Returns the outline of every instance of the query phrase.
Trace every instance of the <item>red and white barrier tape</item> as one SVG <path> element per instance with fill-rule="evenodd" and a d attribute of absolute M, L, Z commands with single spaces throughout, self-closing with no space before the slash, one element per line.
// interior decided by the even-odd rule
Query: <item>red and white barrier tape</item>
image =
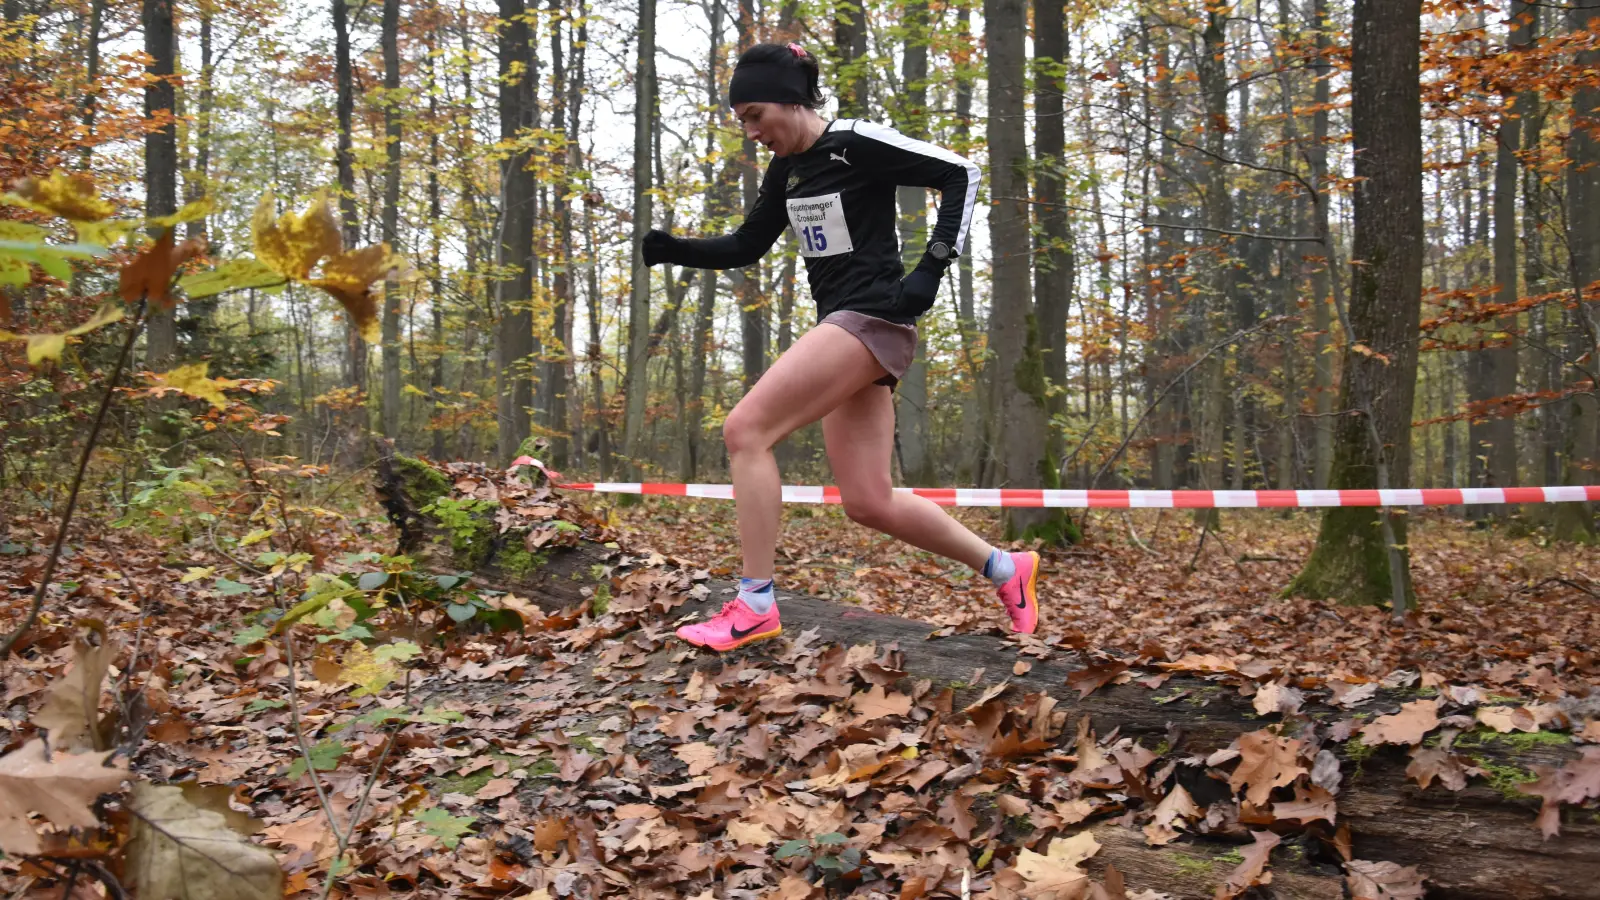
<path fill-rule="evenodd" d="M 1287 508 L 1477 505 L 1600 501 L 1600 486 L 1555 486 L 1516 488 L 1350 490 L 1088 490 L 901 488 L 895 490 L 920 496 L 946 507 L 1166 508 Z M 561 490 L 717 499 L 734 499 L 732 485 L 649 483 L 556 483 L 552 485 Z M 785 503 L 836 504 L 843 502 L 838 488 L 831 486 L 784 486 L 782 496 Z"/>

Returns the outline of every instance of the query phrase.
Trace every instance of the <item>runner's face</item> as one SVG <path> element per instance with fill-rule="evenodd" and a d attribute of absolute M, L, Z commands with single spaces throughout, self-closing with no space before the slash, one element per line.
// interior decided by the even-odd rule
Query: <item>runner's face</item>
<path fill-rule="evenodd" d="M 764 102 L 738 104 L 734 110 L 744 129 L 746 137 L 765 146 L 778 156 L 786 156 L 796 151 L 804 136 L 802 108 L 796 105 Z"/>

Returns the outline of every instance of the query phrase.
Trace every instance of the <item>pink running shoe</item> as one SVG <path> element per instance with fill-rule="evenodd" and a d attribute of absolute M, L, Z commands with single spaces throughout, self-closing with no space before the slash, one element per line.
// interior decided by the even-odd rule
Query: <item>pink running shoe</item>
<path fill-rule="evenodd" d="M 776 602 L 767 614 L 756 614 L 741 599 L 737 597 L 724 605 L 714 617 L 707 621 L 681 626 L 676 632 L 677 636 L 691 644 L 721 652 L 727 652 L 751 643 L 778 636 L 783 632 Z"/>
<path fill-rule="evenodd" d="M 1040 558 L 1038 552 L 1010 553 L 1016 568 L 1016 574 L 997 591 L 1011 619 L 1014 632 L 1031 634 L 1036 631 L 1039 620 L 1039 609 L 1037 597 L 1037 580 Z"/>

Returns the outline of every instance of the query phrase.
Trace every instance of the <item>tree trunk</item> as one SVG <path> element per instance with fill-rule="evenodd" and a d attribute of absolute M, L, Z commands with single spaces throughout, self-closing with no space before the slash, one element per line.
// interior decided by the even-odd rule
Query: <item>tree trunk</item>
<path fill-rule="evenodd" d="M 656 0 L 639 0 L 635 86 L 633 185 L 633 223 L 631 249 L 632 270 L 628 328 L 628 357 L 626 371 L 626 409 L 624 427 L 624 443 L 631 471 L 638 472 L 640 448 L 646 405 L 648 355 L 647 348 L 650 319 L 650 269 L 643 264 L 641 241 L 652 225 L 653 211 L 652 145 L 656 102 L 655 46 Z"/>
<path fill-rule="evenodd" d="M 332 0 L 332 14 L 335 37 L 335 67 L 337 138 L 335 154 L 343 243 L 349 249 L 361 244 L 360 221 L 356 206 L 352 127 L 354 96 L 349 19 L 347 0 Z M 354 325 L 346 319 L 344 331 L 344 385 L 364 393 L 366 385 L 367 348 Z M 365 414 L 358 416 L 357 428 L 365 431 Z"/>
<path fill-rule="evenodd" d="M 1571 387 L 1578 392 L 1570 399 L 1564 456 L 1565 484 L 1600 484 L 1600 366 L 1600 251 L 1600 88 L 1590 80 L 1574 91 L 1571 134 L 1567 150 L 1571 164 L 1567 171 L 1567 233 L 1570 246 L 1570 280 L 1576 303 L 1570 314 L 1574 320 L 1565 356 L 1572 361 L 1587 359 L 1580 369 L 1571 369 Z M 1596 535 L 1594 504 L 1558 504 L 1553 532 L 1556 539 L 1594 542 Z M 1569 28 L 1575 32 L 1600 27 L 1600 14 L 1592 9 L 1571 8 L 1567 13 Z M 1578 66 L 1600 71 L 1600 49 L 1577 53 Z"/>
<path fill-rule="evenodd" d="M 496 303 L 501 317 L 495 332 L 497 347 L 498 456 L 508 463 L 530 432 L 530 410 L 533 404 L 531 373 L 534 349 L 532 330 L 534 205 L 536 185 L 528 150 L 512 153 L 501 166 L 501 226 L 495 249 L 499 278 Z M 537 82 L 529 66 L 532 40 L 524 0 L 500 0 L 499 70 L 501 77 L 499 104 L 501 141 L 517 142 L 524 129 L 532 128 Z"/>
<path fill-rule="evenodd" d="M 1044 375 L 1050 385 L 1064 387 L 1067 379 L 1066 330 L 1075 273 L 1075 262 L 1064 186 L 1065 154 L 1064 72 L 1069 58 L 1063 0 L 1034 0 L 1034 39 L 1036 142 L 1035 148 L 1038 233 L 1033 276 L 1038 315 Z M 1057 393 L 1046 400 L 1047 465 L 1050 473 L 1057 473 L 1064 450 L 1060 431 L 1053 420 L 1065 414 L 1065 394 Z"/>
<path fill-rule="evenodd" d="M 998 397 L 1005 438 L 999 450 L 1006 488 L 1043 488 L 1055 476 L 1046 444 L 1046 397 L 1039 329 L 1030 283 L 1032 249 L 1029 232 L 1027 153 L 1025 138 L 1026 55 L 1026 9 L 1023 0 L 985 0 L 984 13 L 988 51 L 989 117 L 987 129 L 991 168 L 990 232 L 993 261 L 990 328 L 994 390 Z M 1055 544 L 1075 538 L 1070 521 L 1058 510 L 1010 509 L 1006 518 L 1007 538 L 1038 537 Z"/>
<path fill-rule="evenodd" d="M 558 167 L 555 190 L 556 236 L 560 255 L 552 264 L 552 346 L 547 346 L 542 389 L 545 395 L 551 435 L 550 454 L 552 463 L 558 470 L 567 467 L 569 439 L 567 370 L 570 364 L 570 349 L 566 340 L 573 301 L 571 272 L 573 245 L 570 195 L 572 174 L 580 164 L 576 128 L 569 139 L 566 157 Z M 569 76 L 562 44 L 561 0 L 550 0 L 552 69 L 554 80 L 552 130 L 563 135 L 567 132 L 567 106 L 572 103 L 575 124 L 580 93 L 567 84 Z"/>
<path fill-rule="evenodd" d="M 381 32 L 380 39 L 384 64 L 384 113 L 386 156 L 382 239 L 394 252 L 398 252 L 398 229 L 401 175 L 402 125 L 399 107 L 400 65 L 398 42 L 400 0 L 383 0 Z M 400 298 L 399 282 L 392 269 L 384 287 L 381 329 L 382 353 L 382 390 L 380 416 L 382 434 L 391 440 L 399 438 L 401 421 Z"/>
<path fill-rule="evenodd" d="M 864 7 L 858 0 L 838 0 L 834 6 L 833 31 L 835 60 L 833 81 L 838 89 L 839 118 L 862 118 L 867 116 L 869 105 L 869 88 L 867 62 L 862 58 L 866 55 L 867 38 Z M 750 1 L 741 0 L 741 7 Z"/>
<path fill-rule="evenodd" d="M 1313 484 L 1316 489 L 1327 489 L 1331 472 L 1334 422 L 1334 358 L 1330 348 L 1333 319 L 1329 306 L 1332 301 L 1330 280 L 1337 275 L 1334 258 L 1326 258 L 1312 271 L 1312 327 L 1315 334 L 1314 343 L 1313 382 L 1315 419 L 1313 453 Z M 1313 103 L 1315 107 L 1312 142 L 1309 154 L 1312 185 L 1326 195 L 1328 175 L 1329 105 L 1331 101 L 1332 62 L 1330 58 L 1332 25 L 1329 19 L 1328 0 L 1314 0 L 1312 26 L 1315 30 L 1316 59 L 1313 68 L 1314 76 Z M 1313 210 L 1319 234 L 1331 234 L 1329 203 L 1321 201 Z"/>
<path fill-rule="evenodd" d="M 1230 118 L 1228 105 L 1230 89 L 1225 55 L 1227 14 L 1220 6 L 1209 7 L 1197 69 L 1206 111 L 1204 138 L 1208 155 L 1203 164 L 1206 177 L 1202 216 L 1211 232 L 1203 236 L 1203 242 L 1217 246 L 1216 254 L 1207 261 L 1207 291 L 1201 297 L 1202 317 L 1199 330 L 1202 352 L 1222 340 L 1226 330 L 1232 274 L 1230 239 L 1216 232 L 1233 228 L 1233 211 L 1226 164 L 1219 159 L 1225 155 Z M 1223 489 L 1227 352 L 1213 353 L 1198 371 L 1200 413 L 1197 446 L 1201 489 Z M 1197 521 L 1209 521 L 1214 528 L 1221 516 L 1218 510 L 1196 510 Z"/>
<path fill-rule="evenodd" d="M 1354 192 L 1355 231 L 1347 341 L 1342 368 L 1339 408 L 1353 411 L 1337 421 L 1331 486 L 1335 489 L 1365 489 L 1409 485 L 1410 437 L 1416 377 L 1423 251 L 1422 152 L 1419 76 L 1421 0 L 1356 0 L 1353 32 L 1352 117 L 1357 186 Z M 1290 590 L 1312 597 L 1333 597 L 1350 604 L 1379 604 L 1392 597 L 1391 559 L 1397 559 L 1406 604 L 1411 596 L 1403 517 L 1392 517 L 1396 548 L 1386 547 L 1377 520 L 1380 512 L 1371 508 L 1333 508 L 1324 512 L 1316 546 Z"/>
<path fill-rule="evenodd" d="M 1494 236 L 1492 245 L 1494 277 L 1498 287 L 1493 300 L 1498 305 L 1511 305 L 1519 297 L 1517 192 L 1521 167 L 1518 156 L 1522 143 L 1522 125 L 1530 110 L 1520 97 L 1507 100 L 1508 109 L 1497 133 L 1494 178 L 1493 220 Z M 1482 402 L 1516 393 L 1517 351 L 1513 335 L 1517 328 L 1517 315 L 1502 315 L 1483 327 L 1475 360 L 1478 377 L 1469 384 L 1471 401 Z M 1515 419 L 1497 414 L 1481 421 L 1473 418 L 1469 427 L 1474 486 L 1508 487 L 1517 485 Z M 1515 52 L 1525 48 L 1532 42 L 1531 8 L 1522 0 L 1513 0 L 1510 45 Z M 1504 516 L 1511 507 L 1498 505 L 1479 509 L 1478 515 Z"/>
<path fill-rule="evenodd" d="M 762 263 L 757 263 L 736 273 L 741 311 L 741 330 L 744 388 L 747 393 L 764 373 L 767 366 L 768 327 L 769 311 L 762 295 Z M 740 169 L 743 206 L 746 210 L 752 209 L 758 198 L 761 173 L 755 143 L 746 137 L 741 143 L 742 161 Z M 737 24 L 738 48 L 742 51 L 756 42 L 756 22 L 753 0 L 739 0 Z"/>
<path fill-rule="evenodd" d="M 80 167 L 86 171 L 90 168 L 96 136 L 97 102 L 100 91 L 99 80 L 101 73 L 101 43 L 107 0 L 91 0 L 87 33 L 85 37 L 86 53 L 84 94 L 81 101 L 81 113 L 84 131 L 83 147 L 81 152 Z M 17 326 L 22 326 L 22 322 L 13 322 Z"/>
<path fill-rule="evenodd" d="M 907 485 L 934 486 L 937 478 L 931 444 L 927 351 L 927 323 L 918 329 L 916 356 L 897 389 L 897 441 L 903 478 Z M 919 140 L 927 138 L 928 10 L 926 0 L 911 0 L 905 8 L 903 23 L 906 32 L 902 72 L 903 84 L 898 105 L 897 126 L 902 133 Z M 899 228 L 903 263 L 908 271 L 916 265 L 926 249 L 928 192 L 924 187 L 902 186 L 898 188 Z"/>
<path fill-rule="evenodd" d="M 171 0 L 143 0 L 142 13 L 145 52 L 151 60 L 145 71 L 151 78 L 145 89 L 144 110 L 146 119 L 165 117 L 170 119 L 165 125 L 146 134 L 144 144 L 146 215 L 152 217 L 172 215 L 177 209 L 178 161 L 174 113 L 176 95 L 173 80 L 177 48 Z M 147 367 L 160 372 L 170 368 L 176 361 L 177 339 L 173 311 L 157 309 L 150 311 L 147 328 Z M 154 404 L 155 414 L 160 418 L 169 408 L 164 404 Z M 161 433 L 170 438 L 176 436 L 163 424 L 157 426 Z"/>
<path fill-rule="evenodd" d="M 988 426 L 996 410 L 987 401 L 989 394 L 985 386 L 991 374 L 978 346 L 979 327 L 975 312 L 975 292 L 972 253 L 964 253 L 957 260 L 958 285 L 957 318 L 962 356 L 962 368 L 968 382 L 962 405 L 961 435 L 957 453 L 958 480 L 976 488 L 991 483 L 986 474 L 991 458 Z M 964 149 L 971 140 L 971 130 L 974 75 L 959 73 L 955 84 L 956 114 L 954 130 L 957 146 Z M 971 9 L 963 3 L 958 10 L 958 35 L 963 46 L 972 44 L 970 29 Z"/>

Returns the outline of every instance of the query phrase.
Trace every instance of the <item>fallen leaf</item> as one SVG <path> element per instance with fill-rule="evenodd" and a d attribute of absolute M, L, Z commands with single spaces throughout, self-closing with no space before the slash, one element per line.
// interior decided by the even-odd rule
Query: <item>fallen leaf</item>
<path fill-rule="evenodd" d="M 1240 763 L 1230 776 L 1229 783 L 1236 793 L 1242 786 L 1247 788 L 1246 798 L 1253 805 L 1259 807 L 1267 803 L 1274 788 L 1289 784 L 1307 771 L 1298 761 L 1299 751 L 1304 743 L 1298 740 L 1279 737 L 1265 730 L 1243 734 L 1239 738 Z"/>
<path fill-rule="evenodd" d="M 57 753 L 47 760 L 44 741 L 34 739 L 0 758 L 0 851 L 15 855 L 35 855 L 41 851 L 40 843 L 28 816 L 29 811 L 37 812 L 59 828 L 92 828 L 99 822 L 90 808 L 100 794 L 117 791 L 127 775 L 126 758 L 119 759 L 112 768 L 104 765 L 114 752 L 77 754 Z"/>
<path fill-rule="evenodd" d="M 1083 897 L 1088 891 L 1088 877 L 1080 865 L 1099 851 L 1100 846 L 1090 831 L 1082 831 L 1070 837 L 1057 837 L 1051 843 L 1045 855 L 1026 849 L 1019 851 L 1014 867 L 1029 886 L 1028 897 L 1053 897 L 1059 900 Z"/>
<path fill-rule="evenodd" d="M 1600 719 L 1595 719 L 1587 722 L 1582 730 L 1577 732 L 1577 737 L 1584 742 L 1600 744 Z"/>
<path fill-rule="evenodd" d="M 1415 867 L 1402 867 L 1392 862 L 1373 862 L 1361 860 L 1350 860 L 1346 865 L 1348 887 L 1350 891 L 1351 900 L 1421 900 L 1425 895 L 1424 879 Z"/>
<path fill-rule="evenodd" d="M 768 826 L 762 823 L 738 820 L 729 823 L 726 830 L 727 836 L 742 846 L 764 847 L 777 839 Z"/>
<path fill-rule="evenodd" d="M 1307 823 L 1320 819 L 1334 825 L 1337 814 L 1337 805 L 1333 795 L 1321 787 L 1314 785 L 1308 790 L 1299 784 L 1295 786 L 1295 800 L 1275 802 L 1272 809 L 1273 818 L 1280 820 L 1294 820 Z"/>
<path fill-rule="evenodd" d="M 1439 725 L 1438 710 L 1438 701 L 1434 699 L 1425 699 L 1403 704 L 1399 713 L 1379 717 L 1364 727 L 1361 732 L 1363 742 L 1369 745 L 1386 744 L 1410 745 L 1419 743 L 1427 733 Z"/>
<path fill-rule="evenodd" d="M 1251 832 L 1253 844 L 1241 850 L 1243 861 L 1229 875 L 1224 884 L 1218 886 L 1214 900 L 1232 900 L 1253 886 L 1267 884 L 1271 882 L 1271 873 L 1266 870 L 1271 851 L 1282 839 L 1272 832 Z"/>
<path fill-rule="evenodd" d="M 1304 694 L 1299 690 L 1289 686 L 1284 682 L 1272 682 L 1260 687 L 1252 699 L 1252 704 L 1256 712 L 1262 716 L 1278 713 L 1289 715 L 1298 714 L 1304 701 Z"/>
<path fill-rule="evenodd" d="M 72 670 L 50 687 L 45 703 L 34 717 L 35 724 L 47 730 L 50 746 L 54 751 L 96 751 L 96 733 L 99 723 L 99 707 L 104 677 L 119 644 L 107 634 L 105 624 L 96 618 L 79 621 L 74 641 L 74 662 Z"/>
<path fill-rule="evenodd" d="M 1080 693 L 1080 700 L 1111 681 L 1128 669 L 1127 664 L 1116 661 L 1108 663 L 1088 666 L 1069 674 L 1067 684 Z"/>
<path fill-rule="evenodd" d="M 476 799 L 486 801 L 494 800 L 513 794 L 517 787 L 517 783 L 514 779 L 506 778 L 494 778 L 489 781 L 473 795 Z"/>
<path fill-rule="evenodd" d="M 283 874 L 272 851 L 248 841 L 248 836 L 231 829 L 223 814 L 193 805 L 179 787 L 135 783 L 127 808 L 132 815 L 125 871 L 129 882 L 139 896 L 184 898 L 225 897 L 241 900 L 277 900 L 283 896 Z"/>
<path fill-rule="evenodd" d="M 717 763 L 718 750 L 709 744 L 702 742 L 693 742 L 674 747 L 672 753 L 689 766 L 688 774 L 692 777 L 701 775 L 713 768 Z"/>
<path fill-rule="evenodd" d="M 858 714 L 852 724 L 858 725 L 890 716 L 904 716 L 910 713 L 911 697 L 898 693 L 887 693 L 881 685 L 874 685 L 870 691 L 864 694 L 856 694 L 852 699 L 852 705 Z"/>
<path fill-rule="evenodd" d="M 1483 770 L 1469 764 L 1462 758 L 1440 748 L 1427 748 L 1419 746 L 1411 750 L 1411 761 L 1406 768 L 1406 776 L 1416 781 L 1421 788 L 1426 790 L 1435 778 L 1445 787 L 1452 791 L 1459 791 L 1465 788 L 1470 774 L 1481 774 Z"/>
<path fill-rule="evenodd" d="M 1499 733 L 1508 733 L 1513 731 L 1534 732 L 1539 731 L 1539 726 L 1530 712 L 1523 707 L 1499 706 L 1480 707 L 1474 712 L 1477 721 Z"/>
<path fill-rule="evenodd" d="M 559 817 L 548 817 L 537 821 L 534 825 L 533 832 L 534 836 L 533 843 L 536 849 L 541 852 L 557 852 L 566 842 L 570 834 L 567 819 Z"/>

